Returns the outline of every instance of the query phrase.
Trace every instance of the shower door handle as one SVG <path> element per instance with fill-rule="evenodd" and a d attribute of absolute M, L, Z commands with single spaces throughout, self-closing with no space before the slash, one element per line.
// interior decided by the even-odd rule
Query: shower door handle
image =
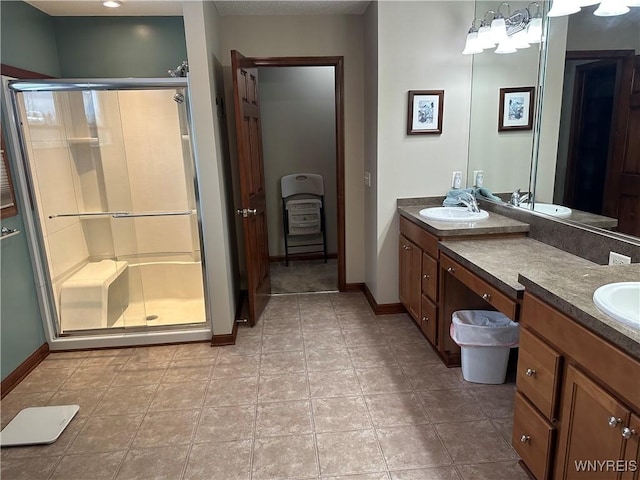
<path fill-rule="evenodd" d="M 131 213 L 124 212 L 112 214 L 112 218 L 127 218 L 150 217 L 175 216 L 183 216 L 192 215 L 195 211 L 166 211 L 162 212 L 153 212 Z"/>
<path fill-rule="evenodd" d="M 107 216 L 112 215 L 110 216 L 123 215 L 128 215 L 128 212 L 118 211 L 108 211 L 106 212 L 87 212 L 69 213 L 65 213 L 49 215 L 48 218 L 51 219 L 63 217 L 71 217 L 92 216 Z"/>

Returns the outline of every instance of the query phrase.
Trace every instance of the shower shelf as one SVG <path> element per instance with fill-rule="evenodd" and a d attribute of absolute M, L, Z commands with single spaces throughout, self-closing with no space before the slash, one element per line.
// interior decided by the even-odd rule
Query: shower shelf
<path fill-rule="evenodd" d="M 96 137 L 71 137 L 66 140 L 71 144 L 88 144 L 91 146 L 99 146 L 99 139 Z"/>

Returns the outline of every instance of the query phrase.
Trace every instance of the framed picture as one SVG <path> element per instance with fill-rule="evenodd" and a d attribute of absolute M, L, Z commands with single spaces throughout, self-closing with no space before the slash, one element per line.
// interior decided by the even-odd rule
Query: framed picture
<path fill-rule="evenodd" d="M 532 130 L 534 105 L 534 93 L 535 87 L 518 87 L 514 88 L 500 88 L 499 116 L 498 123 L 498 131 L 521 130 Z"/>
<path fill-rule="evenodd" d="M 407 135 L 424 134 L 438 134 L 442 133 L 443 102 L 444 98 L 444 90 L 439 90 L 421 91 L 409 91 L 408 104 L 408 114 Z"/>

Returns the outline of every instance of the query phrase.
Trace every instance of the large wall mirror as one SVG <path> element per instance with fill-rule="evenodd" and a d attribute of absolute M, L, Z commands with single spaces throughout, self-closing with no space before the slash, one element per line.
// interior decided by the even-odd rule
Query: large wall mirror
<path fill-rule="evenodd" d="M 499 120 L 499 111 L 501 103 L 501 89 L 525 89 L 537 86 L 540 51 L 540 44 L 538 39 L 538 43 L 531 43 L 529 48 L 521 49 L 509 54 L 496 54 L 493 49 L 487 49 L 483 53 L 473 55 L 473 62 L 469 152 L 467 178 L 467 186 L 474 186 L 474 172 L 483 171 L 483 186 L 494 193 L 508 193 L 520 189 L 523 193 L 529 190 L 532 153 L 533 129 L 529 126 L 522 128 L 500 129 Z M 507 4 L 494 1 L 475 1 L 475 18 L 489 22 L 498 8 L 503 16 L 527 9 L 533 17 L 539 9 L 541 16 L 544 3 L 514 1 Z M 538 88 L 534 88 L 529 108 L 533 111 Z"/>
<path fill-rule="evenodd" d="M 634 6 L 624 15 L 604 17 L 594 15 L 596 4 L 569 16 L 550 19 L 548 26 L 547 59 L 541 80 L 546 95 L 541 113 L 540 150 L 533 157 L 535 177 L 535 198 L 537 202 L 545 202 L 567 206 L 575 212 L 567 220 L 607 229 L 640 238 L 640 60 L 640 8 Z"/>

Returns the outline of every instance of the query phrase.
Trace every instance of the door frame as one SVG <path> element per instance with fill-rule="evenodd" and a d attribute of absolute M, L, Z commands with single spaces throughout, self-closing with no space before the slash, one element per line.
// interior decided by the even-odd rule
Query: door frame
<path fill-rule="evenodd" d="M 566 51 L 565 60 L 585 60 L 600 61 L 607 60 L 616 65 L 616 76 L 614 90 L 613 106 L 610 130 L 610 141 L 604 185 L 602 208 L 601 214 L 617 218 L 616 213 L 612 211 L 611 184 L 617 165 L 622 163 L 622 152 L 616 145 L 617 118 L 621 109 L 621 87 L 626 63 L 632 61 L 635 51 L 631 49 L 621 49 L 617 50 L 602 50 Z M 571 138 L 568 156 L 569 163 L 574 155 L 573 149 L 574 145 L 574 132 L 571 130 Z M 575 105 L 579 93 L 574 84 L 574 91 L 572 97 L 572 105 Z M 567 176 L 565 180 L 565 197 L 567 194 L 566 188 L 571 166 L 567 164 Z M 576 112 L 572 111 L 571 129 L 574 128 Z"/>
<path fill-rule="evenodd" d="M 338 211 L 337 215 L 338 223 L 337 228 L 338 258 L 338 290 L 342 292 L 347 291 L 346 278 L 346 267 L 345 212 L 345 146 L 344 123 L 344 81 L 343 56 L 311 56 L 309 57 L 247 57 L 258 67 L 297 67 L 330 66 L 334 67 L 335 91 L 335 118 L 336 140 L 336 178 Z"/>

